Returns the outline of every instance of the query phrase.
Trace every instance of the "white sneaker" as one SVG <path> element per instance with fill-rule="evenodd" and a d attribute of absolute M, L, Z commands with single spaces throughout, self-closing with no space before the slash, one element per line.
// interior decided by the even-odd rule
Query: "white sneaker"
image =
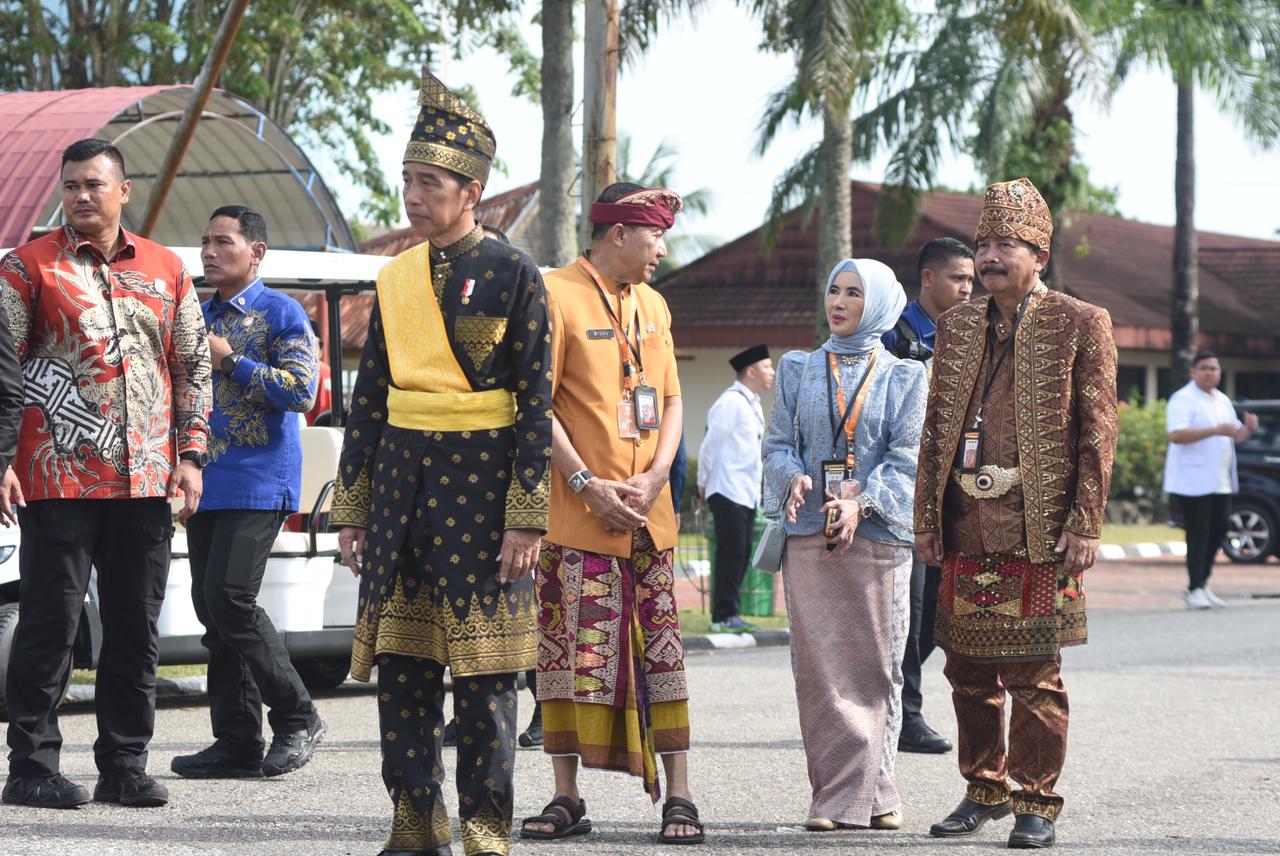
<path fill-rule="evenodd" d="M 1221 608 L 1226 606 L 1225 602 L 1210 590 L 1208 586 L 1202 588 L 1203 594 L 1211 607 L 1216 608 Z"/>
<path fill-rule="evenodd" d="M 1192 589 L 1185 593 L 1185 597 L 1188 608 L 1193 609 L 1209 609 L 1212 605 L 1205 593 L 1205 589 L 1201 588 Z"/>

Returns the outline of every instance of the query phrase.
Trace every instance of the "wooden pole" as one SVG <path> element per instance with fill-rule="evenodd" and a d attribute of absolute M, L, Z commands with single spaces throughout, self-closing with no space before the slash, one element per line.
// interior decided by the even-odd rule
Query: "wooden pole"
<path fill-rule="evenodd" d="M 214 84 L 224 68 L 241 22 L 251 0 L 233 0 L 223 17 L 220 27 L 195 83 L 186 108 L 164 158 L 151 191 L 139 233 L 144 237 L 150 237 L 196 130 Z"/>
<path fill-rule="evenodd" d="M 585 247 L 590 245 L 591 224 L 589 220 L 589 208 L 603 188 L 617 180 L 616 160 L 617 136 L 616 125 L 617 87 L 620 47 L 619 13 L 617 0 L 586 0 L 584 51 L 584 98 L 581 245 Z"/>

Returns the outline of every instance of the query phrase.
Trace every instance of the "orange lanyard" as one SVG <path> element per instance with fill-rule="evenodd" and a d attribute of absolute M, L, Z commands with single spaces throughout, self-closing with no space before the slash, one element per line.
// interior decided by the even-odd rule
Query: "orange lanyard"
<path fill-rule="evenodd" d="M 629 395 L 636 386 L 644 382 L 643 363 L 638 346 L 632 342 L 630 331 L 622 328 L 620 319 L 624 308 L 624 302 L 621 288 L 618 293 L 618 312 L 614 311 L 608 300 L 602 276 L 592 263 L 584 256 L 580 256 L 576 261 L 591 277 L 603 302 L 617 341 L 622 365 L 624 393 Z M 639 334 L 638 299 L 633 293 L 633 316 L 631 329 L 636 331 L 637 341 Z"/>
<path fill-rule="evenodd" d="M 867 382 L 876 368 L 876 363 L 879 351 L 874 351 L 871 356 L 865 373 L 857 386 L 853 403 L 847 407 L 840 376 L 840 361 L 836 354 L 829 352 L 830 377 L 834 378 L 836 405 L 837 413 L 843 414 L 843 427 L 846 440 L 846 468 L 851 475 L 856 463 L 854 451 L 854 436 L 868 388 Z"/>

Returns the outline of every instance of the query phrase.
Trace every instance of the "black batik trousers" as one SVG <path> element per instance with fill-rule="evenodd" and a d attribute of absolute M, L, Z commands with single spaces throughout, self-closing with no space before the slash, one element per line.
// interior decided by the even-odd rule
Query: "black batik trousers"
<path fill-rule="evenodd" d="M 919 556 L 913 552 L 913 564 L 910 585 L 910 622 L 903 665 L 904 683 L 902 691 L 903 720 L 905 725 L 919 724 L 922 720 L 922 665 L 934 649 L 933 632 L 936 619 L 937 599 L 941 581 L 941 567 L 927 566 Z"/>
<path fill-rule="evenodd" d="M 706 500 L 714 516 L 714 525 L 716 538 L 714 590 L 711 621 L 720 623 L 740 613 L 740 591 L 751 553 L 755 515 L 755 508 L 740 505 L 719 494 L 713 494 Z"/>
<path fill-rule="evenodd" d="M 257 602 L 270 551 L 286 514 L 268 510 L 217 510 L 194 514 L 187 523 L 192 579 L 192 597 L 195 611 L 206 631 L 201 641 L 209 653 L 208 690 L 213 734 L 217 743 L 231 754 L 250 760 L 261 760 L 264 748 L 262 707 L 265 702 L 271 727 L 275 734 L 288 734 L 308 728 L 316 718 L 316 710 L 271 620 Z"/>
<path fill-rule="evenodd" d="M 444 724 L 444 665 L 432 660 L 381 654 L 376 658 L 383 778 L 395 811 L 386 850 L 422 851 L 448 843 L 451 837 L 448 813 L 440 795 L 443 781 L 442 738 Z M 456 786 L 459 802 L 458 810 L 465 853 L 490 852 L 508 854 L 513 812 L 513 770 L 516 748 L 517 674 L 453 676 L 454 707 L 457 724 Z"/>
<path fill-rule="evenodd" d="M 97 569 L 97 602 L 102 624 L 102 642 L 97 666 L 95 702 L 98 738 L 94 746 L 96 765 L 104 775 L 145 768 L 155 720 L 155 675 L 158 658 L 157 625 L 167 583 L 172 527 L 170 506 L 165 498 L 140 499 L 65 499 L 32 501 L 17 511 L 21 528 L 19 616 L 6 680 L 6 699 L 9 711 L 10 774 L 21 777 L 44 777 L 58 772 L 62 740 L 56 709 L 70 680 L 72 647 L 79 628 L 92 569 Z"/>

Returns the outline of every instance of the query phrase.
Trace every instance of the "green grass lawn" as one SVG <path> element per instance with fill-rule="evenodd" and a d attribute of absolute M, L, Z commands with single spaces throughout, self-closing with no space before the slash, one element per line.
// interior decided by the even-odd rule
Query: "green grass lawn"
<path fill-rule="evenodd" d="M 207 664 L 192 664 L 190 665 L 178 665 L 160 666 L 157 670 L 158 677 L 165 678 L 176 678 L 183 677 L 204 676 L 207 671 Z M 95 683 L 96 674 L 95 670 L 74 670 L 71 680 L 71 684 L 91 685 Z"/>
<path fill-rule="evenodd" d="M 679 612 L 682 635 L 689 636 L 706 635 L 709 631 L 710 611 L 703 612 L 695 608 L 681 608 Z M 786 629 L 789 625 L 785 611 L 781 611 L 772 617 L 763 617 L 745 616 L 747 621 L 757 624 L 761 630 Z"/>
<path fill-rule="evenodd" d="M 1146 542 L 1156 543 L 1171 542 L 1181 542 L 1185 540 L 1185 533 L 1183 529 L 1163 524 L 1104 524 L 1102 534 L 1102 543 L 1122 545 L 1123 546 Z"/>

